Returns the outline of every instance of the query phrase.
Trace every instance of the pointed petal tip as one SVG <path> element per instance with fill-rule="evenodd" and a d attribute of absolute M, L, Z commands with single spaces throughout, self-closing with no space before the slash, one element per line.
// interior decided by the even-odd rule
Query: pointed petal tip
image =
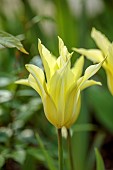
<path fill-rule="evenodd" d="M 72 48 L 72 50 L 74 50 L 76 52 L 80 53 L 83 52 L 81 51 L 85 49 L 81 48 L 74 48 L 76 47 Z"/>
<path fill-rule="evenodd" d="M 29 64 L 25 64 L 26 69 L 27 69 Z"/>
<path fill-rule="evenodd" d="M 97 86 L 98 85 L 102 86 L 102 83 L 101 82 L 97 82 Z"/>
<path fill-rule="evenodd" d="M 20 81 L 18 80 L 17 80 L 13 83 L 15 84 L 20 84 L 18 82 Z"/>
<path fill-rule="evenodd" d="M 72 47 L 72 51 L 73 49 L 74 51 L 78 49 L 76 47 Z"/>
<path fill-rule="evenodd" d="M 92 31 L 96 31 L 96 28 L 94 27 L 92 27 Z"/>
<path fill-rule="evenodd" d="M 60 39 L 60 36 L 58 36 L 58 39 Z"/>
<path fill-rule="evenodd" d="M 28 82 L 28 79 L 21 79 L 19 80 L 18 80 L 13 83 L 18 84 L 29 86 L 30 86 Z"/>
<path fill-rule="evenodd" d="M 36 65 L 32 64 L 26 64 L 25 66 L 27 70 L 31 67 Z"/>
<path fill-rule="evenodd" d="M 28 55 L 29 54 L 23 47 L 19 49 L 22 53 L 23 51 L 23 53 Z"/>
<path fill-rule="evenodd" d="M 59 36 L 58 35 L 58 40 L 61 41 L 63 41 L 61 37 Z"/>
<path fill-rule="evenodd" d="M 96 31 L 97 31 L 95 27 L 92 27 L 91 34 Z"/>
<path fill-rule="evenodd" d="M 38 43 L 41 43 L 41 41 L 38 37 Z"/>

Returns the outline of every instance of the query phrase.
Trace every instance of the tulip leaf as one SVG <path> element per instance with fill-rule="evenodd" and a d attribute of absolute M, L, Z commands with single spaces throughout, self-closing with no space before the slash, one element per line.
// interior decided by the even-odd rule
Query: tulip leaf
<path fill-rule="evenodd" d="M 39 134 L 36 134 L 36 138 L 39 145 L 42 151 L 46 161 L 47 161 L 48 166 L 50 170 L 56 170 L 56 168 L 55 168 L 53 160 L 49 154 L 46 150 L 40 137 Z"/>
<path fill-rule="evenodd" d="M 87 108 L 88 108 L 86 101 L 85 95 L 83 94 L 81 98 L 82 100 L 82 106 L 80 114 L 77 121 L 73 126 L 73 133 L 74 131 L 72 138 L 72 144 L 73 150 L 72 150 L 75 162 L 74 160 L 74 166 L 77 167 L 74 169 L 80 170 L 84 170 L 84 167 L 86 167 L 87 160 L 86 162 L 87 157 L 89 142 L 89 135 L 88 130 L 91 129 L 89 124 L 88 126 L 89 118 L 89 113 Z"/>
<path fill-rule="evenodd" d="M 97 126 L 89 123 L 85 123 L 87 124 L 75 124 L 73 128 L 73 132 L 78 132 L 91 131 L 96 131 L 97 130 Z"/>
<path fill-rule="evenodd" d="M 109 92 L 108 90 L 102 88 L 96 87 L 91 87 L 93 88 L 89 89 L 88 98 L 93 111 L 96 117 L 100 123 L 110 131 L 113 132 L 113 97 Z"/>
<path fill-rule="evenodd" d="M 13 96 L 13 94 L 8 90 L 0 90 L 0 103 L 3 103 L 11 100 Z"/>
<path fill-rule="evenodd" d="M 105 168 L 103 160 L 97 148 L 95 148 L 96 160 L 96 170 L 105 170 Z"/>
<path fill-rule="evenodd" d="M 92 170 L 94 166 L 95 162 L 95 158 L 94 151 L 95 153 L 94 148 L 100 148 L 102 145 L 105 139 L 106 134 L 105 133 L 101 131 L 102 132 L 98 132 L 95 136 L 95 138 L 92 144 L 88 154 L 87 164 L 86 168 L 87 167 L 86 169 L 88 170 Z"/>
<path fill-rule="evenodd" d="M 0 168 L 4 165 L 5 161 L 5 159 L 1 154 L 0 156 Z"/>
<path fill-rule="evenodd" d="M 25 160 L 26 156 L 26 152 L 23 150 L 15 150 L 17 151 L 13 151 L 11 154 L 7 155 L 10 157 L 8 158 L 12 158 L 17 162 L 21 164 L 23 164 Z"/>
<path fill-rule="evenodd" d="M 28 54 L 28 53 L 24 48 L 21 42 L 20 43 L 20 39 L 15 36 L 12 35 L 6 32 L 2 31 L 0 31 L 0 49 L 7 47 L 8 48 L 16 48 L 22 52 L 26 54 Z"/>

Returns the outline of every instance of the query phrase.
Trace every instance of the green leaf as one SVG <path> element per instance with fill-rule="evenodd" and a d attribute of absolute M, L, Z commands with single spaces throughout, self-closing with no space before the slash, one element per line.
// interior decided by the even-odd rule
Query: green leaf
<path fill-rule="evenodd" d="M 22 44 L 19 39 L 19 38 L 16 37 L 6 32 L 2 31 L 0 31 L 0 46 L 1 44 L 0 49 L 1 49 L 5 47 L 12 48 L 16 48 L 22 52 L 26 54 L 28 54 L 28 53 L 24 48 Z"/>
<path fill-rule="evenodd" d="M 42 154 L 42 150 L 41 149 L 31 148 L 29 147 L 27 151 L 28 154 L 32 156 L 38 160 L 39 160 L 44 162 L 45 160 L 44 154 L 43 156 Z"/>
<path fill-rule="evenodd" d="M 97 134 L 95 136 L 93 143 L 90 148 L 89 152 L 88 153 L 87 166 L 86 164 L 87 169 L 86 167 L 87 170 L 92 170 L 94 166 L 95 162 L 95 159 L 94 148 L 97 148 L 95 147 L 100 148 L 101 147 L 105 139 L 106 134 L 104 132 L 100 131 L 101 132 L 97 132 Z"/>
<path fill-rule="evenodd" d="M 0 77 L 0 87 L 4 87 L 10 84 L 11 84 L 12 81 L 11 78 L 5 77 Z"/>
<path fill-rule="evenodd" d="M 18 150 L 14 151 L 10 154 L 7 156 L 10 158 L 12 158 L 19 163 L 22 164 L 24 163 L 26 156 L 26 152 L 23 150 Z"/>
<path fill-rule="evenodd" d="M 31 99 L 29 103 L 26 104 L 21 106 L 19 110 L 20 111 L 20 115 L 19 113 L 18 116 L 17 115 L 16 120 L 22 120 L 24 123 L 28 121 L 39 108 L 40 110 L 41 103 L 41 99 L 39 98 L 35 98 Z M 28 108 L 29 106 L 29 110 Z"/>
<path fill-rule="evenodd" d="M 55 166 L 54 165 L 53 159 L 52 158 L 46 150 L 40 137 L 38 133 L 37 132 L 36 137 L 37 141 L 42 151 L 46 161 L 47 161 L 48 166 L 50 170 L 56 170 Z"/>
<path fill-rule="evenodd" d="M 88 98 L 92 109 L 96 117 L 101 124 L 106 127 L 109 131 L 113 132 L 113 97 L 109 92 L 109 91 L 103 88 L 95 87 L 93 87 L 87 91 L 89 92 L 88 94 Z"/>
<path fill-rule="evenodd" d="M 0 103 L 3 103 L 8 101 L 12 99 L 13 95 L 9 90 L 0 90 Z"/>
<path fill-rule="evenodd" d="M 97 131 L 97 126 L 89 123 L 85 123 L 87 124 L 75 124 L 73 128 L 73 132 L 78 132 L 91 131 Z"/>
<path fill-rule="evenodd" d="M 5 159 L 1 154 L 0 156 L 0 168 L 4 165 L 5 161 Z"/>
<path fill-rule="evenodd" d="M 83 94 L 82 95 L 82 106 L 81 111 L 79 117 L 77 121 L 74 125 L 73 127 L 74 131 L 72 138 L 72 142 L 73 152 L 74 159 L 75 169 L 80 170 L 84 170 L 84 167 L 86 167 L 87 160 L 87 156 L 89 144 L 89 134 L 88 129 L 91 129 L 88 124 L 89 120 L 89 115 L 90 117 L 88 110 L 87 101 L 86 103 L 87 99 L 86 101 L 87 96 Z M 84 128 L 86 129 L 83 129 Z"/>
<path fill-rule="evenodd" d="M 105 170 L 105 168 L 103 160 L 97 148 L 95 148 L 96 160 L 96 170 Z"/>

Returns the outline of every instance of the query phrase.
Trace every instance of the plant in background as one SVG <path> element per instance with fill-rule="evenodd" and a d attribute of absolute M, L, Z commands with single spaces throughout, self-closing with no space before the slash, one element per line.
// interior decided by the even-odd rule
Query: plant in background
<path fill-rule="evenodd" d="M 58 135 L 59 157 L 59 170 L 63 170 L 63 158 L 62 143 L 61 128 L 65 126 L 68 130 L 68 141 L 70 141 L 70 134 L 69 129 L 77 119 L 80 111 L 81 102 L 80 95 L 81 91 L 90 86 L 95 85 L 101 85 L 101 83 L 93 80 L 89 80 L 100 68 L 105 60 L 103 60 L 98 64 L 92 65 L 88 67 L 85 71 L 84 75 L 82 77 L 82 73 L 84 62 L 84 57 L 82 56 L 77 60 L 73 68 L 71 68 L 71 63 L 70 58 L 71 60 L 72 53 L 69 53 L 61 38 L 59 38 L 59 54 L 60 54 L 58 58 L 55 58 L 44 45 L 42 45 L 40 39 L 38 42 L 38 47 L 42 61 L 44 66 L 45 74 L 44 74 L 43 70 L 36 66 L 31 64 L 26 64 L 26 67 L 30 74 L 29 75 L 27 79 L 23 79 L 16 81 L 17 84 L 21 84 L 25 85 L 30 86 L 36 90 L 40 96 L 44 107 L 44 111 L 47 118 L 49 122 L 55 126 L 58 130 Z M 70 151 L 71 170 L 72 168 L 73 170 L 72 156 Z"/>
<path fill-rule="evenodd" d="M 107 82 L 110 93 L 113 95 L 113 45 L 107 38 L 107 37 L 100 32 L 98 31 L 94 28 L 93 28 L 91 33 L 91 37 L 93 38 L 97 45 L 100 49 L 101 50 L 95 49 L 89 49 L 89 50 L 81 48 L 77 49 L 78 48 L 74 48 L 74 52 L 75 51 L 81 54 L 86 56 L 86 57 L 92 61 L 97 63 L 100 62 L 107 56 L 107 58 L 103 65 L 103 67 L 105 70 L 107 77 Z"/>

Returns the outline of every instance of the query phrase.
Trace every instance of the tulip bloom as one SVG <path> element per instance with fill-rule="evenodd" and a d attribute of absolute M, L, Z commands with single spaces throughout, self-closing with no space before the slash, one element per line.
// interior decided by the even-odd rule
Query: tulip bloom
<path fill-rule="evenodd" d="M 107 38 L 107 37 L 100 32 L 98 31 L 94 28 L 93 28 L 91 33 L 91 37 L 93 38 L 97 45 L 100 49 L 101 50 L 95 49 L 89 49 L 89 50 L 81 48 L 77 49 L 78 48 L 74 48 L 74 52 L 75 51 L 85 56 L 92 61 L 97 63 L 100 62 L 107 56 L 107 57 L 103 65 L 103 67 L 105 70 L 107 76 L 107 80 L 108 88 L 112 95 L 113 95 L 113 45 Z"/>
<path fill-rule="evenodd" d="M 38 42 L 38 47 L 41 58 L 44 66 L 45 74 L 44 73 L 42 69 L 36 66 L 31 64 L 26 64 L 26 68 L 29 72 L 30 73 L 28 78 L 16 81 L 16 83 L 30 86 L 37 91 L 41 98 L 44 107 L 44 111 L 46 116 L 50 123 L 54 125 L 55 127 L 59 129 L 63 127 L 64 125 L 67 129 L 68 128 L 75 122 L 79 114 L 80 110 L 81 101 L 80 96 L 80 92 L 84 89 L 90 86 L 97 84 L 97 85 L 101 85 L 101 83 L 93 80 L 89 80 L 89 78 L 93 76 L 100 68 L 103 62 L 103 61 L 98 64 L 92 65 L 87 68 L 83 76 L 82 75 L 81 77 L 84 63 L 84 57 L 82 56 L 77 60 L 73 68 L 71 68 L 71 63 L 70 58 L 71 60 L 72 53 L 69 53 L 61 38 L 59 38 L 59 52 L 60 56 L 57 58 L 54 57 L 44 45 L 42 45 L 40 39 Z"/>

